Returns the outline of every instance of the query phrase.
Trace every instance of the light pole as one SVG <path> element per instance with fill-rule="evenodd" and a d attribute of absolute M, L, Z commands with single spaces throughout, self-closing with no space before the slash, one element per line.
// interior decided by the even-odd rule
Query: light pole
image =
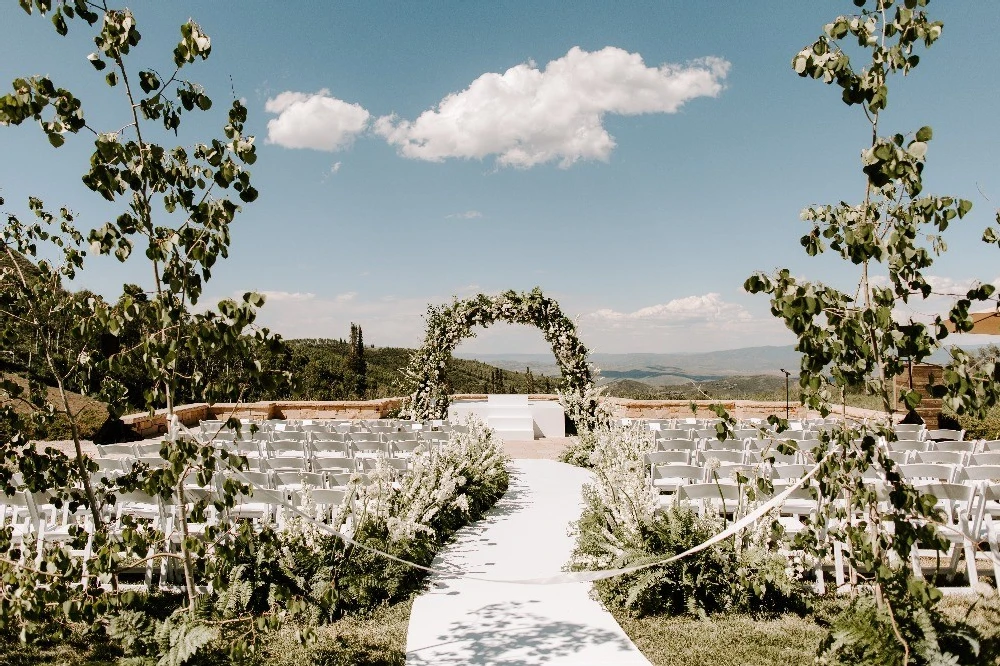
<path fill-rule="evenodd" d="M 781 372 L 785 374 L 786 380 L 786 420 L 790 420 L 790 399 L 789 384 L 790 372 L 784 369 L 780 369 Z"/>

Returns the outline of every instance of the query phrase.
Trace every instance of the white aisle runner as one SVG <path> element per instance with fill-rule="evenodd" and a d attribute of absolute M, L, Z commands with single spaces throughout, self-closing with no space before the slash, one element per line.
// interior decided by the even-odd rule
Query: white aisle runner
<path fill-rule="evenodd" d="M 544 586 L 481 582 L 435 575 L 431 577 L 429 588 L 414 601 L 408 629 L 406 662 L 407 666 L 502 665 L 532 666 L 541 664 L 651 666 L 607 611 L 589 596 L 591 583 L 574 583 Z M 558 574 L 570 556 L 574 539 L 568 535 L 569 523 L 580 517 L 582 487 L 591 477 L 586 470 L 550 460 L 515 460 L 511 467 L 510 490 L 483 519 L 459 531 L 454 542 L 439 553 L 433 564 L 491 578 L 512 579 L 539 578 Z"/>

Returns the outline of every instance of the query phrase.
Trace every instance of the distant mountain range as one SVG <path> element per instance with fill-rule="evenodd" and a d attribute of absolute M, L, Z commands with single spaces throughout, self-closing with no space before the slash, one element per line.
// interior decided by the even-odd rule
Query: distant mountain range
<path fill-rule="evenodd" d="M 673 385 L 714 380 L 734 376 L 769 375 L 782 376 L 782 367 L 797 376 L 801 354 L 791 346 L 759 346 L 719 351 L 694 353 L 637 353 L 617 354 L 595 353 L 589 357 L 592 364 L 600 370 L 601 384 L 624 379 L 651 385 Z M 458 357 L 478 360 L 503 369 L 523 372 L 527 367 L 536 375 L 558 376 L 559 369 L 552 354 L 466 354 L 456 353 Z M 931 359 L 935 362 L 943 362 L 948 355 L 940 350 Z"/>

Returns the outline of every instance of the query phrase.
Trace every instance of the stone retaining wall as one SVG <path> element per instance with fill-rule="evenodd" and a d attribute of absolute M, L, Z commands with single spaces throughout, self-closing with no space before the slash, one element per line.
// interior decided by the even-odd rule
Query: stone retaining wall
<path fill-rule="evenodd" d="M 372 419 L 383 418 L 403 404 L 403 398 L 387 398 L 378 400 L 362 401 L 264 401 L 252 403 L 218 403 L 211 405 L 204 403 L 177 406 L 174 411 L 181 423 L 192 428 L 202 420 L 215 419 L 225 420 L 231 417 L 261 419 Z M 137 435 L 144 438 L 166 433 L 167 429 L 166 410 L 157 410 L 154 414 L 142 413 L 123 416 L 121 421 Z"/>
<path fill-rule="evenodd" d="M 605 398 L 612 407 L 612 412 L 615 416 L 623 418 L 652 418 L 656 419 L 693 417 L 702 418 L 715 418 L 715 413 L 709 408 L 713 405 L 721 405 L 732 416 L 739 419 L 764 418 L 771 414 L 784 415 L 786 406 L 785 401 L 717 400 L 637 400 L 614 398 Z M 859 419 L 880 417 L 882 412 L 852 407 L 846 407 L 846 415 L 850 418 Z M 819 413 L 792 403 L 789 412 L 791 418 L 796 419 L 818 417 Z M 837 409 L 834 416 L 845 414 L 843 409 Z M 695 411 L 691 412 L 694 405 Z"/>
<path fill-rule="evenodd" d="M 219 403 L 211 405 L 202 403 L 177 406 L 174 411 L 181 423 L 189 427 L 195 426 L 201 421 L 211 419 L 225 420 L 231 417 L 261 419 L 376 419 L 385 417 L 402 406 L 404 398 L 395 397 L 368 401 L 264 401 L 252 403 Z M 636 400 L 615 398 L 603 398 L 611 406 L 613 415 L 623 418 L 660 418 L 715 417 L 710 405 L 721 405 L 735 418 L 764 418 L 771 414 L 783 415 L 785 410 L 785 402 L 743 401 Z M 145 438 L 164 434 L 167 430 L 166 410 L 157 410 L 154 414 L 142 413 L 123 416 L 121 421 L 138 436 Z M 848 406 L 846 416 L 857 419 L 878 417 L 882 413 Z M 790 411 L 792 418 L 815 417 L 817 413 L 793 404 Z M 461 394 L 452 396 L 452 400 L 487 400 L 486 394 Z M 531 394 L 529 400 L 558 400 L 558 396 L 551 394 Z M 691 404 L 697 408 L 692 414 Z"/>

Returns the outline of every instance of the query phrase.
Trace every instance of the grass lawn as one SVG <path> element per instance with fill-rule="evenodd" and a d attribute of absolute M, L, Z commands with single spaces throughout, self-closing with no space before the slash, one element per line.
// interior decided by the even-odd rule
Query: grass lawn
<path fill-rule="evenodd" d="M 638 619 L 620 615 L 616 618 L 624 630 L 654 666 L 693 666 L 705 664 L 716 666 L 788 666 L 814 663 L 816 650 L 825 631 L 811 618 L 789 614 L 770 618 L 754 618 L 746 616 L 728 615 L 701 619 L 688 616 L 655 616 Z"/>

